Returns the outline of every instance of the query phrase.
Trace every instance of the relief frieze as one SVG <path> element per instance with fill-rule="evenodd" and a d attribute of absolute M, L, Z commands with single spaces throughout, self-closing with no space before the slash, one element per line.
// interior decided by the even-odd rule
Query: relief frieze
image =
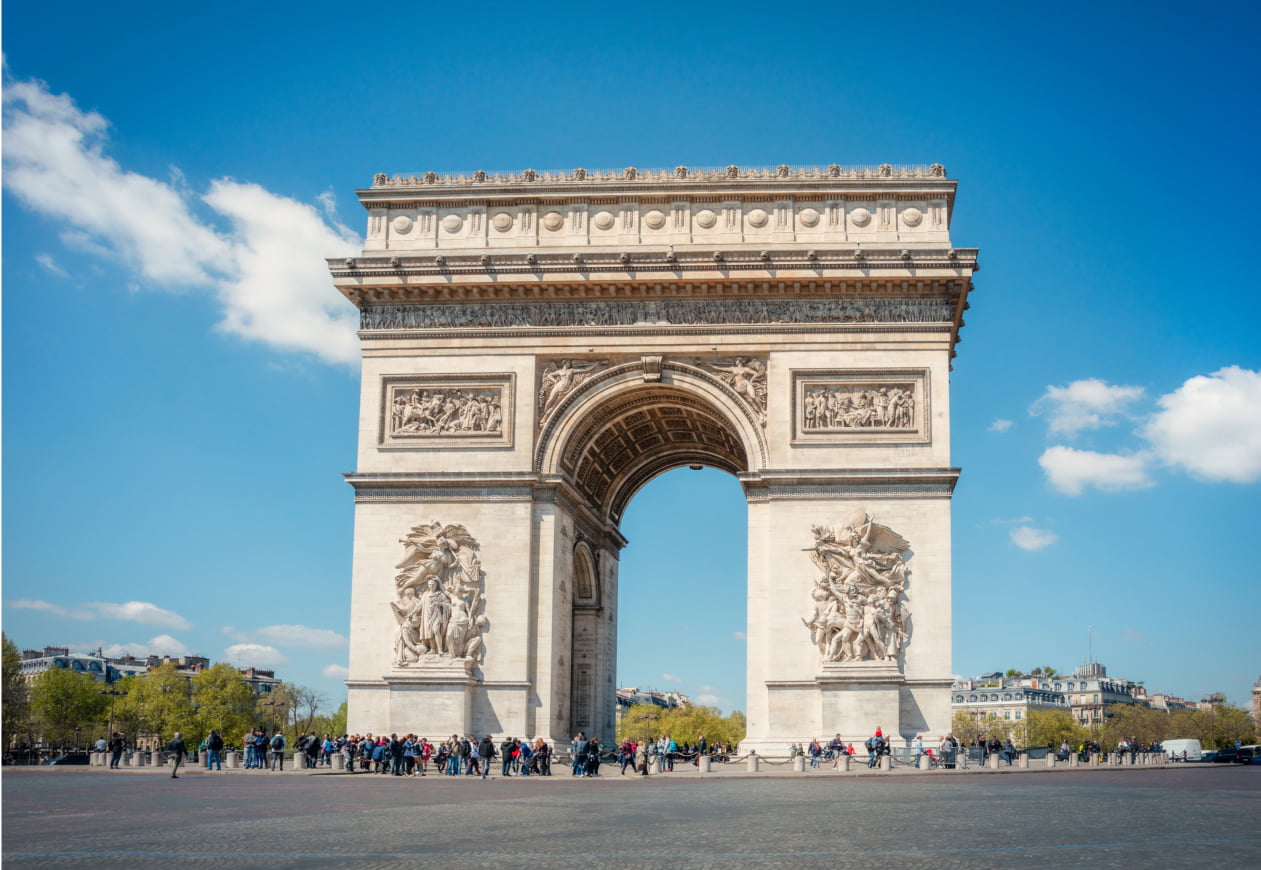
<path fill-rule="evenodd" d="M 545 302 L 485 302 L 425 305 L 368 305 L 361 310 L 361 330 L 469 329 L 531 327 L 597 327 L 651 325 L 743 325 L 885 323 L 950 323 L 953 317 L 952 302 L 946 297 L 904 299 L 871 298 L 817 299 L 684 299 Z"/>
<path fill-rule="evenodd" d="M 930 439 L 926 389 L 927 369 L 874 369 L 870 370 L 826 370 L 794 372 L 794 443 L 923 443 Z"/>
<path fill-rule="evenodd" d="M 387 376 L 382 381 L 383 397 L 380 443 L 381 447 L 454 446 L 486 446 L 511 445 L 514 376 L 506 373 L 489 375 L 433 375 Z"/>

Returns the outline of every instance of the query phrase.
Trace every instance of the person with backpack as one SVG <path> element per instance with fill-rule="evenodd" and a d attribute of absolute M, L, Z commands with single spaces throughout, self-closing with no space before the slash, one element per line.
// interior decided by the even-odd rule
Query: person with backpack
<path fill-rule="evenodd" d="M 487 779 L 492 760 L 497 753 L 494 744 L 490 735 L 485 735 L 478 744 L 476 753 L 479 764 L 480 772 L 480 776 L 482 780 Z"/>
<path fill-rule="evenodd" d="M 224 747 L 224 743 L 221 737 L 214 728 L 212 728 L 204 742 L 206 753 L 206 767 L 207 773 L 214 769 L 222 772 L 221 753 Z"/>
<path fill-rule="evenodd" d="M 283 772 L 284 755 L 286 746 L 286 741 L 281 731 L 277 730 L 272 738 L 270 742 L 271 770 Z"/>

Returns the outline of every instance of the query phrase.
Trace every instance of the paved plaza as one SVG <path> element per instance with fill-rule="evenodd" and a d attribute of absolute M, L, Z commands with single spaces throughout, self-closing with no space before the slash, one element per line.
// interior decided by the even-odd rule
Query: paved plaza
<path fill-rule="evenodd" d="M 3 775 L 3 861 L 7 867 L 403 868 L 776 867 L 948 868 L 953 867 L 1261 867 L 1261 767 L 1192 766 L 1167 768 L 949 773 L 817 774 L 621 777 L 612 769 L 599 779 L 494 777 L 486 781 L 467 778 L 188 772 L 175 781 L 161 771 L 7 769 Z"/>

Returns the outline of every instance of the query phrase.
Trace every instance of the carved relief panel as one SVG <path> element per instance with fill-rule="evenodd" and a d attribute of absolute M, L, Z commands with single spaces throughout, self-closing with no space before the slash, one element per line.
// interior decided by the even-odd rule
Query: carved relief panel
<path fill-rule="evenodd" d="M 906 602 L 910 573 L 906 564 L 912 554 L 909 542 L 889 527 L 874 522 L 870 514 L 860 510 L 840 528 L 813 526 L 815 546 L 809 550 L 812 560 L 821 573 L 811 593 L 812 611 L 803 621 L 824 662 L 898 661 L 908 642 L 910 614 Z"/>
<path fill-rule="evenodd" d="M 855 369 L 847 370 L 793 371 L 793 443 L 927 443 L 931 440 L 927 369 Z"/>
<path fill-rule="evenodd" d="M 512 446 L 515 375 L 511 373 L 471 375 L 403 375 L 383 377 L 379 447 L 390 448 L 481 446 L 486 447 Z"/>

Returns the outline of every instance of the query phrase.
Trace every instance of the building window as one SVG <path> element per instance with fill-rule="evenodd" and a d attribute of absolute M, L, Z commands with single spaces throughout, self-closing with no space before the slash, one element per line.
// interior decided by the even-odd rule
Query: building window
<path fill-rule="evenodd" d="M 1013 698 L 1012 697 L 1011 693 L 1004 693 L 1003 698 L 1005 700 L 1010 700 Z"/>
<path fill-rule="evenodd" d="M 1011 720 L 1011 712 L 1009 711 L 1004 711 L 1004 718 L 1009 720 L 1010 718 Z"/>
<path fill-rule="evenodd" d="M 1022 712 L 1020 711 L 1016 711 L 1015 715 L 1015 719 L 1017 720 L 1021 720 L 1022 716 Z"/>
<path fill-rule="evenodd" d="M 978 696 L 972 695 L 970 696 L 969 697 L 969 701 L 972 702 L 976 702 Z"/>
<path fill-rule="evenodd" d="M 956 695 L 955 698 L 956 703 L 962 703 L 964 700 L 964 696 L 960 695 Z"/>
<path fill-rule="evenodd" d="M 1094 703 L 1098 703 L 1100 698 L 1099 694 L 1094 694 L 1093 697 L 1093 701 Z"/>

